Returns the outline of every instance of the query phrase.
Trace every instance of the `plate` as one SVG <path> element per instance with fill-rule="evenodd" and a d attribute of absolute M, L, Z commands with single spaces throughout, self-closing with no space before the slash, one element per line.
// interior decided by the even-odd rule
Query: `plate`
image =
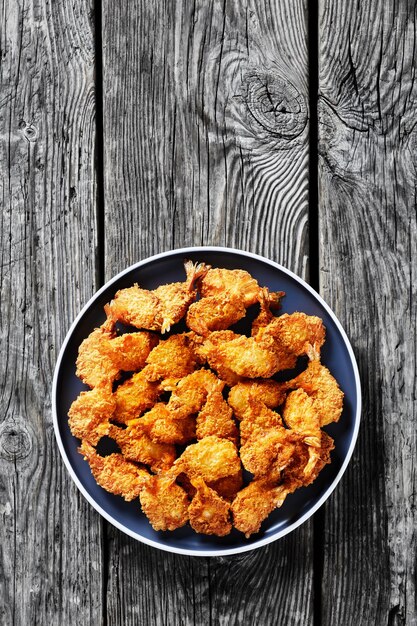
<path fill-rule="evenodd" d="M 221 247 L 194 247 L 174 250 L 153 256 L 137 263 L 114 277 L 95 294 L 78 315 L 67 334 L 56 364 L 53 386 L 53 417 L 55 433 L 60 451 L 70 475 L 86 499 L 103 517 L 125 533 L 146 544 L 169 552 L 199 556 L 215 556 L 235 554 L 261 547 L 284 536 L 306 521 L 325 501 L 337 485 L 351 457 L 359 429 L 361 405 L 360 383 L 356 361 L 349 341 L 339 321 L 323 299 L 304 281 L 288 270 L 274 262 L 252 253 Z M 155 532 L 141 511 L 139 501 L 125 502 L 122 498 L 108 493 L 96 484 L 87 463 L 77 451 L 79 440 L 73 437 L 69 429 L 67 416 L 70 405 L 80 392 L 88 388 L 75 376 L 75 364 L 79 346 L 84 338 L 105 320 L 103 305 L 110 301 L 118 289 L 128 287 L 136 282 L 146 289 L 153 289 L 161 284 L 184 280 L 183 260 L 187 258 L 207 263 L 215 267 L 246 270 L 256 278 L 260 285 L 269 287 L 271 291 L 285 291 L 280 314 L 300 311 L 321 317 L 326 328 L 326 341 L 322 349 L 322 361 L 334 375 L 345 395 L 343 413 L 338 423 L 329 425 L 324 429 L 335 439 L 335 448 L 331 454 L 332 462 L 323 469 L 313 484 L 299 489 L 287 497 L 282 507 L 273 511 L 263 523 L 260 532 L 247 539 L 237 529 L 224 538 L 198 535 L 188 526 L 172 532 Z"/>

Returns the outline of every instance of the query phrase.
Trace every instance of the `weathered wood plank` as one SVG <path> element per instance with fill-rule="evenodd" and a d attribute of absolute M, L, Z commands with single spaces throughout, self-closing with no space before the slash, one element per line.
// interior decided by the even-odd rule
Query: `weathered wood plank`
<path fill-rule="evenodd" d="M 1 295 L 0 328 L 1 356 L 0 493 L 0 623 L 26 626 L 30 624 L 100 624 L 102 618 L 101 521 L 77 492 L 62 464 L 53 434 L 51 415 L 51 386 L 57 351 L 72 320 L 81 306 L 95 290 L 95 248 L 96 244 L 94 151 L 95 131 L 93 31 L 90 19 L 92 4 L 84 0 L 47 2 L 42 1 L 3 0 L 2 7 L 0 90 L 0 158 L 3 175 L 0 181 Z"/>
<path fill-rule="evenodd" d="M 416 215 L 416 44 L 416 4 L 376 2 L 321 3 L 320 28 L 320 78 L 319 113 L 321 268 L 321 290 L 347 328 L 359 360 L 364 396 L 363 421 L 357 449 L 347 475 L 328 508 L 325 525 L 325 553 L 322 592 L 322 624 L 415 624 L 417 620 L 416 606 L 416 436 L 416 266 L 417 238 Z"/>
<path fill-rule="evenodd" d="M 105 261 L 107 278 L 126 266 L 153 253 L 180 246 L 224 244 L 263 253 L 305 276 L 308 270 L 308 85 L 305 1 L 270 3 L 264 2 L 151 2 L 125 6 L 103 1 L 103 98 L 105 221 Z M 109 547 L 108 570 L 108 621 L 112 624 L 206 624 L 208 614 L 213 623 L 237 623 L 239 614 L 248 623 L 308 624 L 312 622 L 312 524 L 308 524 L 279 543 L 237 559 L 203 560 L 162 554 L 134 542 L 108 526 Z M 244 600 L 244 588 L 252 590 Z"/>

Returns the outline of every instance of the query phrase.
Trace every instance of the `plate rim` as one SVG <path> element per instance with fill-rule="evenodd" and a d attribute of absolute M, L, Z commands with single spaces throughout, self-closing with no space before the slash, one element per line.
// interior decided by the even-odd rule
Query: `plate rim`
<path fill-rule="evenodd" d="M 111 278 L 96 291 L 81 309 L 68 329 L 58 355 L 54 372 L 52 388 L 52 415 L 55 438 L 63 461 L 70 476 L 81 493 L 90 505 L 106 520 L 121 531 L 144 544 L 170 553 L 200 557 L 236 555 L 263 547 L 285 536 L 307 521 L 320 508 L 333 492 L 344 474 L 352 456 L 358 436 L 361 419 L 362 405 L 362 397 L 360 377 L 357 362 L 352 346 L 343 327 L 335 314 L 319 293 L 312 288 L 305 280 L 284 266 L 261 255 L 240 249 L 223 246 L 190 246 L 173 249 L 152 255 L 132 264 Z M 67 456 L 60 433 L 57 412 L 57 400 L 58 380 L 64 354 L 74 331 L 84 314 L 107 288 L 133 270 L 162 258 L 180 254 L 186 255 L 190 253 L 202 253 L 206 251 L 240 255 L 260 261 L 288 275 L 300 284 L 312 294 L 331 317 L 341 335 L 348 352 L 354 375 L 357 399 L 352 438 L 341 468 L 330 485 L 313 506 L 306 511 L 302 516 L 284 529 L 250 544 L 231 548 L 212 550 L 199 549 L 195 550 L 167 545 L 149 539 L 127 528 L 103 509 L 90 495 L 84 487 L 75 472 Z"/>

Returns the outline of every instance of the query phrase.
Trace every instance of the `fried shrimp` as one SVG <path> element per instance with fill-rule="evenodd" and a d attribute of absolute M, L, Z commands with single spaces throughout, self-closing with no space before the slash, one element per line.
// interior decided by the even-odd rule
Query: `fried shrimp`
<path fill-rule="evenodd" d="M 112 318 L 122 322 L 142 329 L 159 331 L 163 334 L 170 330 L 171 326 L 180 321 L 187 311 L 188 307 L 195 299 L 197 293 L 195 287 L 196 281 L 208 271 L 209 267 L 204 264 L 194 264 L 190 261 L 186 261 L 184 265 L 186 274 L 185 282 L 179 282 L 163 285 L 153 290 L 142 289 L 136 284 L 132 287 L 126 288 L 118 291 L 108 307 L 108 311 Z"/>
<path fill-rule="evenodd" d="M 76 362 L 76 375 L 86 384 L 92 388 L 103 383 L 110 384 L 120 376 L 120 368 L 113 360 L 109 351 L 110 342 L 116 335 L 115 328 L 115 324 L 112 319 L 107 318 L 105 322 L 98 328 L 94 329 L 89 335 L 80 345 Z"/>
<path fill-rule="evenodd" d="M 101 438 L 108 433 L 110 426 L 110 420 L 114 413 L 116 404 L 109 385 L 105 384 L 101 384 L 88 391 L 81 392 L 71 406 L 68 413 L 70 430 L 74 436 L 80 439 L 86 439 L 95 446 Z"/>
<path fill-rule="evenodd" d="M 163 403 L 157 403 L 146 413 L 141 417 L 128 423 L 128 428 L 134 425 L 141 428 L 143 432 L 149 436 L 151 440 L 157 443 L 162 443 L 184 445 L 196 439 L 196 420 L 191 415 L 181 419 L 176 419 L 173 413 L 170 411 L 169 406 Z"/>
<path fill-rule="evenodd" d="M 231 408 L 224 399 L 222 394 L 218 389 L 210 393 L 207 397 L 206 403 L 198 414 L 196 422 L 196 436 L 198 440 L 211 435 L 215 435 L 221 438 L 230 440 L 236 445 L 238 441 L 238 429 L 233 419 L 233 412 Z"/>
<path fill-rule="evenodd" d="M 245 316 L 246 312 L 245 306 L 240 298 L 234 295 L 232 296 L 227 296 L 221 299 L 216 296 L 205 297 L 194 303 L 189 307 L 186 319 L 186 323 L 188 328 L 203 336 L 207 336 L 212 331 L 218 331 L 226 329 L 231 325 L 237 322 Z"/>
<path fill-rule="evenodd" d="M 88 462 L 93 475 L 96 481 L 102 488 L 111 493 L 122 496 L 125 500 L 130 501 L 138 497 L 140 493 L 150 476 L 149 472 L 145 468 L 141 467 L 130 461 L 126 460 L 122 454 L 118 453 L 114 453 L 104 457 L 100 456 L 92 445 L 86 441 L 82 441 L 79 451 Z"/>
<path fill-rule="evenodd" d="M 174 463 L 176 456 L 175 446 L 171 444 L 153 442 L 148 435 L 144 433 L 140 425 L 136 420 L 125 429 L 121 429 L 111 424 L 107 434 L 116 441 L 126 459 L 147 465 L 149 465 L 152 471 L 157 473 L 169 469 Z"/>
<path fill-rule="evenodd" d="M 113 421 L 121 424 L 125 424 L 130 420 L 137 418 L 146 410 L 152 407 L 162 392 L 162 388 L 158 382 L 152 382 L 148 381 L 146 372 L 143 370 L 134 375 L 122 384 L 118 386 L 114 394 L 115 403 L 116 403 L 114 414 L 112 417 Z"/>
<path fill-rule="evenodd" d="M 246 411 L 250 410 L 249 397 L 264 403 L 268 408 L 276 408 L 284 402 L 286 395 L 286 388 L 283 384 L 271 379 L 254 379 L 240 382 L 231 388 L 228 397 L 228 402 L 233 409 L 236 419 L 241 420 L 245 417 Z"/>
<path fill-rule="evenodd" d="M 218 379 L 214 373 L 207 369 L 199 369 L 186 376 L 180 380 L 173 390 L 168 404 L 169 408 L 177 418 L 199 413 L 209 394 L 216 391 L 221 392 L 224 387 L 224 382 Z"/>
<path fill-rule="evenodd" d="M 236 446 L 230 441 L 213 435 L 205 437 L 195 444 L 189 445 L 182 454 L 175 462 L 174 468 L 177 473 L 183 472 L 191 478 L 201 476 L 206 482 L 216 480 L 239 472 L 241 465 Z"/>
<path fill-rule="evenodd" d="M 192 342 L 186 333 L 171 336 L 167 339 L 160 342 L 150 353 L 146 361 L 147 365 L 144 371 L 146 376 L 149 381 L 162 381 L 163 388 L 169 388 L 176 384 L 179 380 L 194 371 L 197 361 Z"/>
<path fill-rule="evenodd" d="M 191 481 L 196 490 L 196 492 L 188 509 L 190 524 L 195 531 L 204 534 L 211 535 L 224 536 L 230 533 L 232 527 L 230 511 L 230 504 L 207 485 L 201 477 L 195 477 Z"/>
<path fill-rule="evenodd" d="M 280 507 L 283 503 L 288 493 L 288 489 L 284 486 L 275 486 L 264 480 L 254 480 L 246 487 L 241 490 L 233 501 L 231 507 L 234 527 L 245 534 L 247 538 L 260 530 L 261 523 L 265 520 L 274 509 Z"/>
<path fill-rule="evenodd" d="M 337 382 L 328 369 L 317 360 L 311 360 L 308 365 L 306 370 L 290 381 L 286 385 L 288 389 L 293 389 L 302 388 L 311 398 L 318 414 L 321 426 L 327 425 L 333 422 L 337 422 L 342 414 L 343 406 L 343 399 L 344 395 Z"/>
<path fill-rule="evenodd" d="M 174 482 L 174 478 L 167 474 L 159 474 L 161 475 L 151 477 L 146 483 L 140 493 L 140 502 L 143 511 L 148 518 L 153 528 L 158 531 L 174 530 L 185 525 L 189 518 L 188 511 L 189 501 L 185 490 L 179 485 Z"/>

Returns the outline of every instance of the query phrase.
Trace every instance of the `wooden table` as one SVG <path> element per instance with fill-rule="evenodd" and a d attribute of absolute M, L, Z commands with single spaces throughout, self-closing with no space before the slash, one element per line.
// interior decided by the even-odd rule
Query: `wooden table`
<path fill-rule="evenodd" d="M 0 623 L 6 625 L 173 625 L 182 624 L 416 625 L 416 251 L 417 161 L 416 4 L 407 0 L 396 2 L 276 0 L 181 1 L 3 0 L 1 15 L 1 320 L 2 356 L 0 450 Z M 62 464 L 54 438 L 51 415 L 51 385 L 57 353 L 73 318 L 98 287 L 121 269 L 154 253 L 189 245 L 224 245 L 260 253 L 286 266 L 309 281 L 336 312 L 351 340 L 359 365 L 364 394 L 363 422 L 353 459 L 337 490 L 313 518 L 280 541 L 238 557 L 202 558 L 166 554 L 136 542 L 103 521 L 78 492 Z"/>

